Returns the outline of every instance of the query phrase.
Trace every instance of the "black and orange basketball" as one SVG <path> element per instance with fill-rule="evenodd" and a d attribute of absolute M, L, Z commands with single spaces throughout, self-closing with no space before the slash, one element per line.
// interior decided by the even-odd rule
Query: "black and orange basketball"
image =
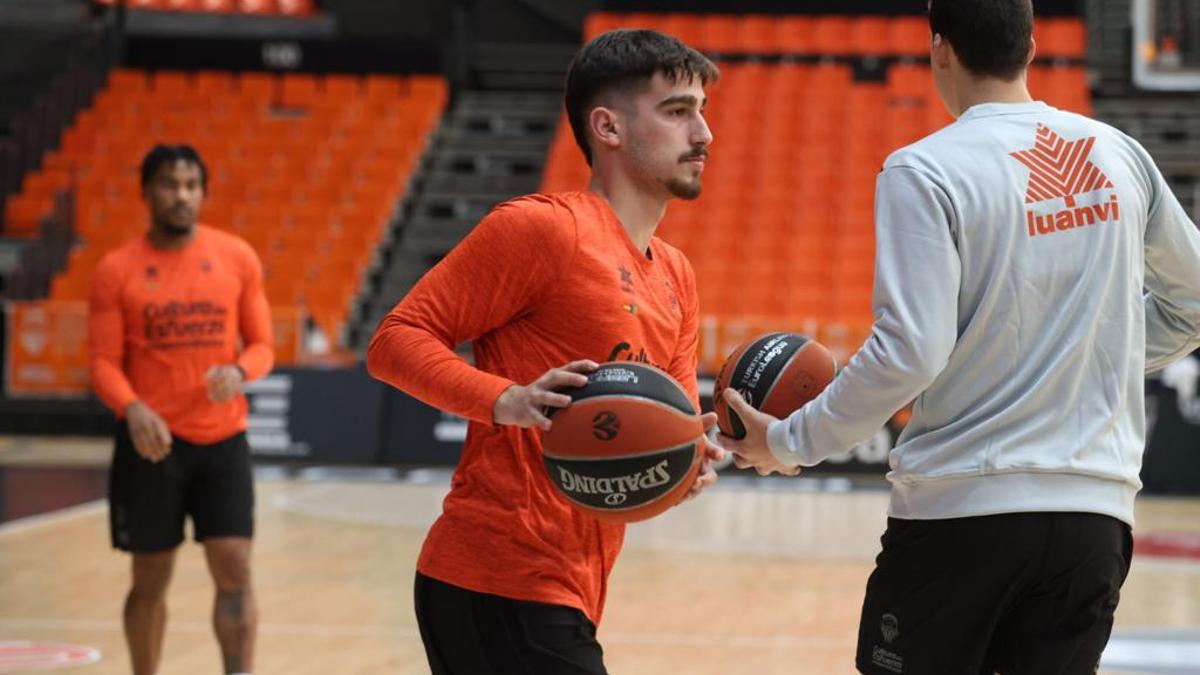
<path fill-rule="evenodd" d="M 738 347 L 723 364 L 716 382 L 713 403 L 721 432 L 727 436 L 738 439 L 745 438 L 745 429 L 741 420 L 724 400 L 723 393 L 727 387 L 740 392 L 752 407 L 777 418 L 785 418 L 821 393 L 833 379 L 839 369 L 836 360 L 826 347 L 816 341 L 794 333 L 771 333 L 751 340 Z"/>
<path fill-rule="evenodd" d="M 603 521 L 628 523 L 648 519 L 678 503 L 694 482 L 703 456 L 705 439 L 701 421 L 685 390 L 668 374 L 651 366 L 635 363 L 617 362 L 603 364 L 589 376 L 586 386 L 561 390 L 573 399 L 570 407 L 550 410 L 552 428 L 543 435 L 544 462 L 553 484 L 574 505 Z"/>

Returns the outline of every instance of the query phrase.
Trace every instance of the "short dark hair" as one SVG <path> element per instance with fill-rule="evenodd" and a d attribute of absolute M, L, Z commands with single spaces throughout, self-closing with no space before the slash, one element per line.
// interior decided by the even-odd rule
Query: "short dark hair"
<path fill-rule="evenodd" d="M 642 29 L 619 29 L 601 34 L 585 44 L 572 60 L 566 79 L 565 108 L 575 139 L 590 166 L 593 158 L 586 134 L 586 116 L 601 96 L 617 89 L 630 88 L 647 83 L 658 72 L 673 82 L 698 78 L 704 86 L 719 79 L 718 67 L 704 55 L 675 38 L 652 30 Z"/>
<path fill-rule="evenodd" d="M 1034 14 L 1031 0 L 929 0 L 929 16 L 931 31 L 950 43 L 962 64 L 971 72 L 980 76 L 989 76 L 1011 81 L 1018 77 L 1027 65 L 1026 61 L 1032 42 Z"/>
<path fill-rule="evenodd" d="M 173 164 L 180 160 L 195 164 L 199 167 L 202 188 L 207 192 L 207 167 L 197 152 L 192 146 L 184 144 L 172 145 L 158 144 L 153 147 L 142 160 L 141 167 L 141 184 L 143 188 L 150 183 L 161 166 L 165 164 Z"/>

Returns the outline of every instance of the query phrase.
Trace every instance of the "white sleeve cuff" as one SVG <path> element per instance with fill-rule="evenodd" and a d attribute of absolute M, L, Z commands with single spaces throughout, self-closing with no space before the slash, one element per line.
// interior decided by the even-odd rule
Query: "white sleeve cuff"
<path fill-rule="evenodd" d="M 767 441 L 768 447 L 773 456 L 782 464 L 789 467 L 795 467 L 802 465 L 802 459 L 800 454 L 792 450 L 790 442 L 790 433 L 789 418 L 770 422 L 767 432 Z"/>

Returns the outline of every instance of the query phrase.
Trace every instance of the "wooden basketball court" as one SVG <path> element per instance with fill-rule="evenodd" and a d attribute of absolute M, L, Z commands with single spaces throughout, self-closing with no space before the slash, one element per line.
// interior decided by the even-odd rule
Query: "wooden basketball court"
<path fill-rule="evenodd" d="M 853 674 L 852 655 L 863 588 L 884 525 L 886 496 L 883 486 L 859 491 L 836 479 L 763 480 L 728 478 L 702 498 L 630 530 L 626 548 L 612 576 L 608 608 L 599 632 L 611 673 L 771 674 L 776 673 Z M 414 562 L 426 528 L 438 512 L 449 474 L 421 471 L 404 481 L 308 471 L 294 477 L 259 475 L 255 570 L 261 618 L 256 673 L 373 674 L 427 672 L 411 608 Z M 93 503 L 0 526 L 0 642 L 26 640 L 91 646 L 101 650 L 99 662 L 70 669 L 80 673 L 129 673 L 119 611 L 128 582 L 128 557 L 109 549 L 105 505 Z M 1138 556 L 1125 589 L 1106 673 L 1200 673 L 1200 561 L 1190 554 L 1200 532 L 1200 500 L 1146 499 L 1140 501 L 1138 533 L 1182 532 L 1159 548 L 1178 557 Z M 199 547 L 189 543 L 181 552 L 171 594 L 162 674 L 220 673 L 219 654 L 209 626 L 212 591 Z"/>

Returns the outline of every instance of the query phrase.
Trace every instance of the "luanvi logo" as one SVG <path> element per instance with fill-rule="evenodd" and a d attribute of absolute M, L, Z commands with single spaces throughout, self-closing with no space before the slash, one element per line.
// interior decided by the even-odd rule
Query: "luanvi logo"
<path fill-rule="evenodd" d="M 1043 124 L 1039 124 L 1034 148 L 1011 153 L 1014 158 L 1026 166 L 1030 172 L 1025 198 L 1026 205 L 1062 199 L 1067 208 L 1047 213 L 1039 213 L 1031 208 L 1026 211 L 1027 234 L 1032 237 L 1092 226 L 1099 222 L 1118 221 L 1120 217 L 1118 196 L 1114 191 L 1106 201 L 1092 199 L 1096 203 L 1079 205 L 1076 200 L 1078 196 L 1114 187 L 1111 180 L 1089 159 L 1097 138 L 1090 137 L 1067 141 Z"/>
<path fill-rule="evenodd" d="M 609 441 L 614 439 L 618 434 L 621 428 L 621 422 L 617 415 L 609 411 L 602 411 L 593 418 L 593 435 L 598 439 L 604 441 Z"/>

